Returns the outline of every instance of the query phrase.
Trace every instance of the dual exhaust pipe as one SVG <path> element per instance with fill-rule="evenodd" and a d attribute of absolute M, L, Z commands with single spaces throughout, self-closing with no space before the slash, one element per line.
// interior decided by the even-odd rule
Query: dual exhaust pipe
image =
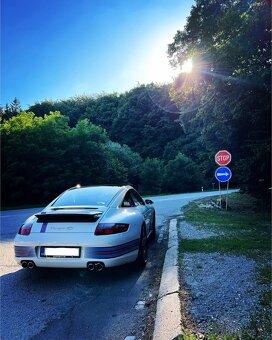
<path fill-rule="evenodd" d="M 35 265 L 33 261 L 22 261 L 21 264 L 23 268 L 27 268 L 32 269 L 36 266 Z"/>
<path fill-rule="evenodd" d="M 104 266 L 105 268 L 104 263 L 100 262 L 88 262 L 87 267 L 90 271 L 94 271 L 95 270 L 99 272 L 101 272 L 104 268 Z"/>
<path fill-rule="evenodd" d="M 91 271 L 97 270 L 95 271 L 100 272 L 104 269 L 105 265 L 101 262 L 90 262 L 87 264 L 87 268 Z M 32 261 L 22 261 L 21 264 L 23 268 L 27 268 L 32 269 L 35 267 L 35 263 Z"/>

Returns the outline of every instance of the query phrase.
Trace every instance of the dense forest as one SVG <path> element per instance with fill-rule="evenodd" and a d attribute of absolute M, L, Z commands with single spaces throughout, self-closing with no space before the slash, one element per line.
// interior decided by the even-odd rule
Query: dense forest
<path fill-rule="evenodd" d="M 214 156 L 219 149 L 228 149 L 232 154 L 232 162 L 229 166 L 234 174 L 230 184 L 264 198 L 269 196 L 271 172 L 271 81 L 270 8 L 269 1 L 196 0 L 183 31 L 178 31 L 168 47 L 169 60 L 174 67 L 181 65 L 187 58 L 192 58 L 194 70 L 190 73 L 182 73 L 170 84 L 159 84 L 140 85 L 127 92 L 75 97 L 56 101 L 47 100 L 33 104 L 26 110 L 22 112 L 18 98 L 1 109 L 2 191 L 2 206 L 32 203 L 46 203 L 64 190 L 78 183 L 84 185 L 107 184 L 131 184 L 143 194 L 173 193 L 212 189 L 215 182 L 214 173 L 216 166 Z"/>

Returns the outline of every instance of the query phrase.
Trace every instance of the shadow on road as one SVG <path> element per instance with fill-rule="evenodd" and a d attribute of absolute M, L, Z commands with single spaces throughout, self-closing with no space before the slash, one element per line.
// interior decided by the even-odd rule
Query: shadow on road
<path fill-rule="evenodd" d="M 1 276 L 2 295 L 1 304 L 1 321 L 2 329 L 1 333 L 2 339 L 13 339 L 17 337 L 30 338 L 36 334 L 43 332 L 48 327 L 52 320 L 58 320 L 64 318 L 71 313 L 78 306 L 83 303 L 89 302 L 90 310 L 93 314 L 91 319 L 96 320 L 96 314 L 101 314 L 101 308 L 110 319 L 119 312 L 114 310 L 114 305 L 118 305 L 117 301 L 124 301 L 124 304 L 138 302 L 133 300 L 132 296 L 137 297 L 136 291 L 142 288 L 141 283 L 137 289 L 137 282 L 142 274 L 142 270 L 137 270 L 131 265 L 107 269 L 101 272 L 92 272 L 86 269 L 60 269 L 36 268 L 31 270 L 27 269 L 21 269 L 16 272 Z M 95 324 L 92 325 L 95 334 Z M 104 310 L 107 305 L 109 310 Z"/>
<path fill-rule="evenodd" d="M 120 267 L 107 268 L 100 272 L 94 271 L 90 271 L 86 268 L 79 269 L 63 268 L 43 268 L 41 267 L 32 269 L 21 269 L 15 273 L 9 274 L 10 275 L 20 275 L 20 280 L 24 279 L 33 284 L 37 284 L 42 283 L 46 278 L 47 282 L 47 285 L 52 283 L 53 284 L 60 283 L 64 280 L 68 284 L 76 283 L 78 284 L 93 283 L 99 281 L 106 283 L 108 279 L 111 279 L 111 283 L 116 282 L 116 281 L 120 283 L 124 277 L 126 279 L 131 276 L 136 276 L 140 275 L 142 271 L 129 264 L 129 265 L 120 266 Z M 6 275 L 5 274 L 2 278 L 2 281 Z"/>
<path fill-rule="evenodd" d="M 133 333 L 138 339 L 142 337 L 143 332 L 152 333 L 156 299 L 167 241 L 165 233 L 160 242 L 149 242 L 148 264 L 144 270 L 137 269 L 131 264 L 119 267 L 105 269 L 101 272 L 94 272 L 87 269 L 75 269 L 45 268 L 23 269 L 15 264 L 9 265 L 15 272 L 6 274 L 1 277 L 2 294 L 1 299 L 1 339 L 5 340 L 16 339 L 40 339 L 44 337 L 51 340 L 70 339 L 105 339 L 120 340 Z M 146 308 L 137 310 L 138 302 L 142 300 L 146 301 Z M 13 251 L 7 246 L 6 253 Z"/>

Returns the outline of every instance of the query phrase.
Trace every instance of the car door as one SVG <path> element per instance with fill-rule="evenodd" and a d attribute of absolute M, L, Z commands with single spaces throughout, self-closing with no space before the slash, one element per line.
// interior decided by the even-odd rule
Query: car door
<path fill-rule="evenodd" d="M 140 211 L 144 217 L 145 222 L 147 230 L 147 236 L 152 230 L 152 218 L 153 218 L 152 214 L 152 210 L 148 208 L 145 204 L 143 200 L 138 193 L 134 190 L 130 190 L 129 192 L 132 199 L 135 205 Z"/>

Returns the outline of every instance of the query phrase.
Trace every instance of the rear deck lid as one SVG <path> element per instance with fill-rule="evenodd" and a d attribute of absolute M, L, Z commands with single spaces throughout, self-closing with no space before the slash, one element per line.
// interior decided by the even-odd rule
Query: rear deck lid
<path fill-rule="evenodd" d="M 95 230 L 98 222 L 106 210 L 106 207 L 97 207 L 93 208 L 85 207 L 79 206 L 81 207 L 50 207 L 43 211 L 35 215 L 37 219 L 33 225 L 31 232 L 42 233 L 78 233 L 80 232 L 93 233 Z"/>

